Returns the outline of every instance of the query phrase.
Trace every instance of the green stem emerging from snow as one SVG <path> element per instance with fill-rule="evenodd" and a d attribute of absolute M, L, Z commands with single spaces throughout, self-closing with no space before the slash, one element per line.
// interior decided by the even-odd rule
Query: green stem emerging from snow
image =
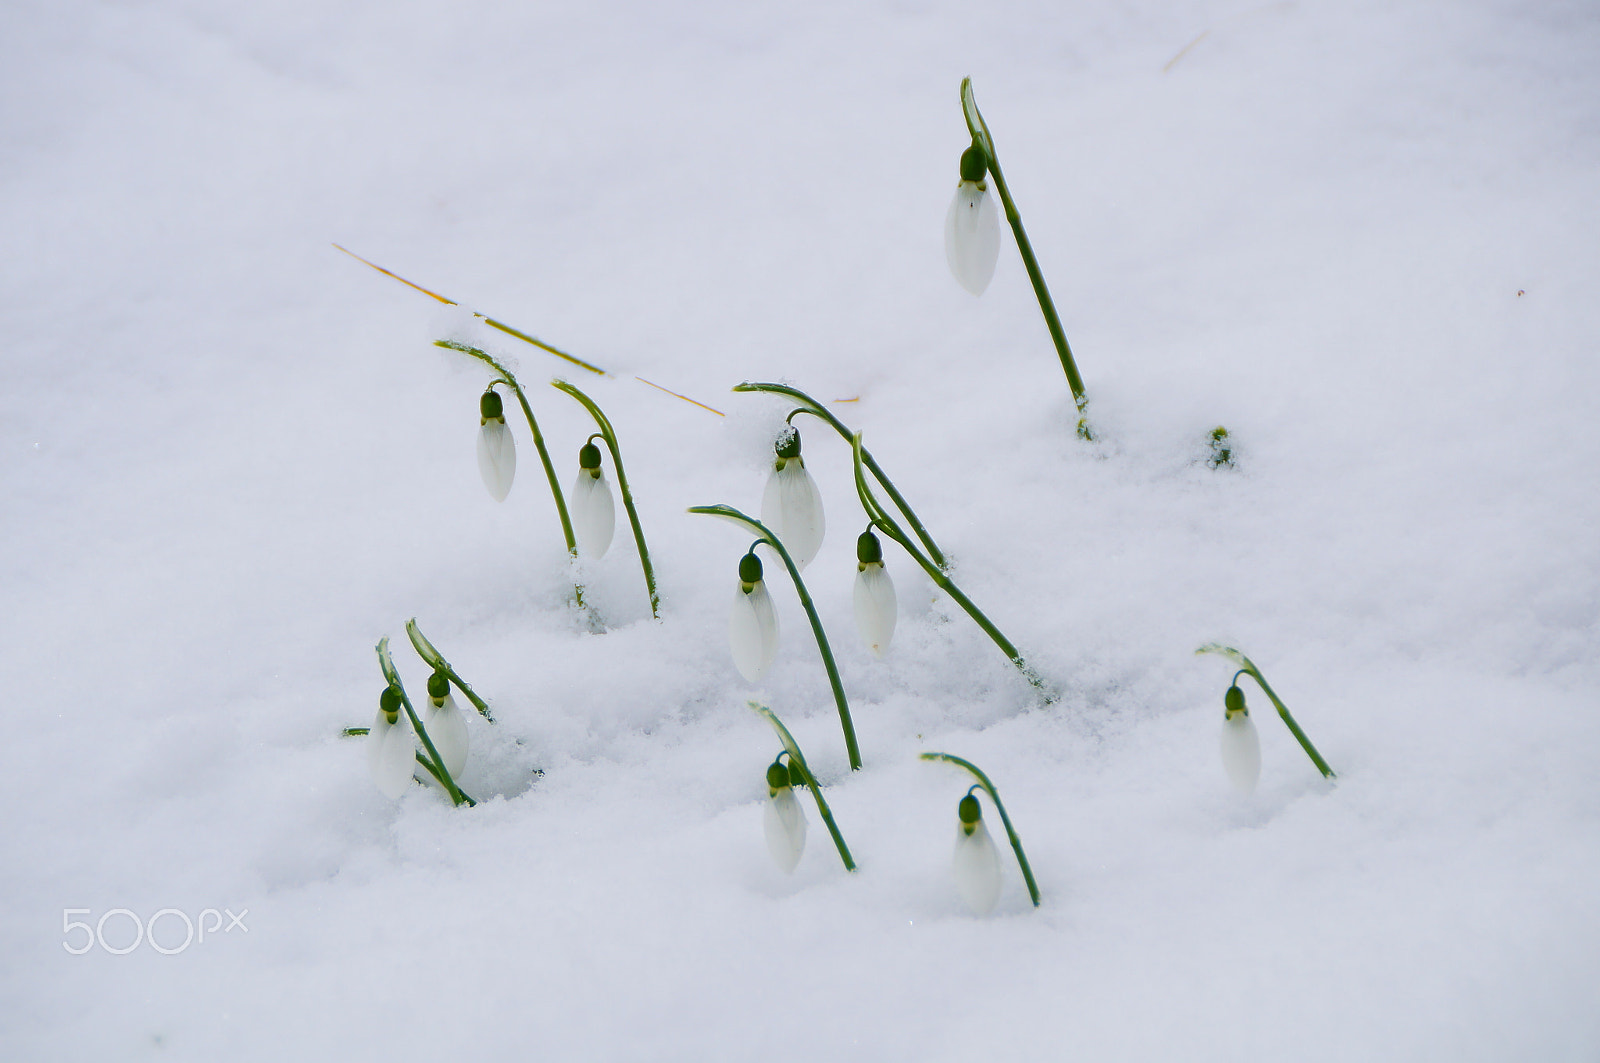
<path fill-rule="evenodd" d="M 1047 702 L 1055 701 L 1058 695 L 1048 689 L 1042 677 L 1026 662 L 1013 644 L 934 562 L 922 553 L 874 497 L 863 473 L 864 455 L 859 431 L 852 438 L 854 461 L 854 476 L 859 498 L 869 520 L 910 554 L 924 570 L 931 580 L 953 599 L 995 643 L 1028 681 L 1044 693 Z"/>
<path fill-rule="evenodd" d="M 436 340 L 434 345 L 466 354 L 486 363 L 498 373 L 501 380 L 513 389 L 525 414 L 535 445 L 543 466 L 555 504 L 569 554 L 574 560 L 578 555 L 576 542 L 565 500 L 543 437 L 523 389 L 510 370 L 491 355 L 481 349 L 451 340 Z M 574 586 L 579 607 L 584 605 L 581 586 Z"/>
<path fill-rule="evenodd" d="M 964 78 L 961 87 L 962 110 L 973 142 L 982 148 L 987 157 L 988 170 L 993 179 L 1037 299 L 1069 384 L 1079 413 L 1077 434 L 1086 441 L 1093 438 L 1088 424 L 1086 392 L 1054 304 L 1022 223 L 1021 218 L 1003 175 L 989 130 L 976 104 L 970 78 Z"/>
<path fill-rule="evenodd" d="M 968 771 L 986 791 L 998 812 L 1018 862 L 1034 906 L 1040 906 L 1040 893 L 1020 841 L 996 789 L 984 772 L 967 760 L 950 754 L 934 752 L 920 754 L 920 760 L 941 761 L 954 764 Z"/>
<path fill-rule="evenodd" d="M 921 522 L 869 452 L 861 450 L 861 460 L 888 494 L 940 569 L 948 570 L 949 563 Z M 847 442 L 853 441 L 854 433 L 816 400 L 798 389 L 777 383 L 745 382 L 733 387 L 734 392 L 761 392 L 786 396 L 803 403 L 799 411 L 813 415 L 827 423 Z"/>
<path fill-rule="evenodd" d="M 585 407 L 597 424 L 611 454 L 618 481 L 618 488 L 633 531 L 649 596 L 653 618 L 659 619 L 659 595 L 641 523 L 634 504 L 614 431 L 607 417 L 593 401 L 579 389 L 566 381 L 558 379 L 552 381 L 552 385 L 571 396 Z"/>
<path fill-rule="evenodd" d="M 1283 720 L 1308 756 L 1325 778 L 1337 778 L 1336 774 L 1322 757 L 1281 700 L 1277 696 L 1253 662 L 1241 652 L 1231 647 L 1217 643 L 1209 643 L 1196 650 L 1196 654 L 1214 653 L 1226 657 L 1239 665 L 1243 673 L 1251 676 L 1273 704 Z"/>
<path fill-rule="evenodd" d="M 757 533 L 761 539 L 776 550 L 786 567 L 809 619 L 830 683 L 840 718 L 851 770 L 860 770 L 861 760 L 848 704 L 831 650 L 819 617 L 797 567 L 778 537 L 760 522 L 729 506 L 720 504 L 715 506 L 691 507 L 687 512 L 722 517 L 743 525 Z"/>
<path fill-rule="evenodd" d="M 764 716 L 777 733 L 785 749 L 789 753 L 792 765 L 798 767 L 802 777 L 817 803 L 819 813 L 830 833 L 846 869 L 855 872 L 856 866 L 817 782 L 796 742 L 786 727 L 771 709 L 751 700 L 749 706 Z"/>
<path fill-rule="evenodd" d="M 418 655 L 436 671 L 443 673 L 464 695 L 488 722 L 492 723 L 496 722 L 486 702 L 474 692 L 422 633 L 417 625 L 416 618 L 407 621 L 406 630 L 409 638 Z"/>
<path fill-rule="evenodd" d="M 388 647 L 389 638 L 385 636 L 381 639 L 376 648 L 382 670 L 388 684 L 396 689 L 409 718 L 427 753 L 427 758 L 418 757 L 424 766 L 447 791 L 454 805 L 458 806 L 464 802 L 473 807 L 477 803 L 458 788 L 444 764 L 420 718 L 416 714 L 393 663 Z"/>

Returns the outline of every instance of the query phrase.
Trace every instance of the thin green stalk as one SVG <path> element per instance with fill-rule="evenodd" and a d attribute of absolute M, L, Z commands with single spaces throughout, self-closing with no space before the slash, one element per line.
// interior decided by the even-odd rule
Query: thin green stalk
<path fill-rule="evenodd" d="M 818 806 L 819 813 L 830 833 L 847 871 L 856 871 L 856 866 L 817 782 L 796 742 L 786 727 L 772 710 L 752 700 L 748 702 L 749 706 L 764 716 L 777 733 L 793 764 L 797 765 Z"/>
<path fill-rule="evenodd" d="M 932 581 L 953 599 L 995 643 L 1028 681 L 1046 695 L 1047 703 L 1056 700 L 1054 692 L 1048 690 L 1042 677 L 1028 665 L 1014 645 L 933 561 L 922 554 L 873 496 L 863 474 L 861 435 L 858 431 L 852 438 L 854 476 L 859 498 L 870 521 L 903 548 L 923 569 Z"/>
<path fill-rule="evenodd" d="M 351 728 L 344 728 L 341 733 L 341 737 L 359 737 L 368 735 L 370 732 L 370 728 L 362 727 L 353 727 Z"/>
<path fill-rule="evenodd" d="M 860 770 L 861 760 L 848 704 L 829 644 L 812 600 L 795 564 L 780 540 L 762 523 L 727 505 L 719 504 L 713 506 L 691 507 L 688 512 L 722 517 L 740 523 L 753 530 L 778 552 L 786 567 L 809 619 L 819 651 L 822 657 L 839 713 L 851 769 Z"/>
<path fill-rule="evenodd" d="M 1271 688 L 1260 671 L 1248 657 L 1236 649 L 1217 643 L 1209 643 L 1196 650 L 1196 654 L 1214 653 L 1225 657 L 1237 663 L 1243 672 L 1251 676 L 1275 706 L 1280 716 L 1314 764 L 1325 778 L 1337 778 L 1336 774 L 1319 753 L 1295 720 L 1288 709 Z"/>
<path fill-rule="evenodd" d="M 385 636 L 381 639 L 376 648 L 382 670 L 388 684 L 396 689 L 415 731 L 427 752 L 428 758 L 419 758 L 432 775 L 445 787 L 454 805 L 458 806 L 464 801 L 472 805 L 477 804 L 458 788 L 446 768 L 424 725 L 416 713 L 411 703 L 393 663 L 388 647 L 389 638 Z"/>
<path fill-rule="evenodd" d="M 593 401 L 579 389 L 566 381 L 556 379 L 551 382 L 553 386 L 570 395 L 583 405 L 595 421 L 610 451 L 617 476 L 619 490 L 636 542 L 650 601 L 653 618 L 659 619 L 659 595 L 647 546 L 639 517 L 634 504 L 614 431 L 607 417 Z"/>
<path fill-rule="evenodd" d="M 989 130 L 977 107 L 970 78 L 963 78 L 961 89 L 963 113 L 971 136 L 983 149 L 1009 224 L 1013 230 L 1018 247 L 1080 414 L 1077 430 L 1079 437 L 1092 439 L 1087 419 L 1087 401 L 1085 389 L 1052 299 L 1026 233 L 1019 213 L 1004 178 Z"/>
<path fill-rule="evenodd" d="M 488 722 L 492 723 L 496 722 L 486 702 L 474 692 L 421 632 L 414 617 L 407 622 L 406 629 L 409 638 L 418 655 L 436 671 L 443 673 L 464 695 Z"/>
<path fill-rule="evenodd" d="M 1040 906 L 1040 893 L 1020 841 L 996 789 L 984 772 L 965 759 L 947 753 L 930 752 L 919 755 L 921 760 L 949 762 L 963 768 L 976 778 L 986 791 L 997 809 L 1018 862 L 1034 906 Z"/>
<path fill-rule="evenodd" d="M 862 449 L 861 459 L 891 498 L 940 569 L 948 570 L 949 564 L 937 545 L 891 481 L 887 477 L 870 453 Z M 817 401 L 799 389 L 776 383 L 744 382 L 731 389 L 736 392 L 761 392 L 788 396 L 802 403 L 801 410 L 823 420 L 848 442 L 853 440 L 855 434 Z"/>

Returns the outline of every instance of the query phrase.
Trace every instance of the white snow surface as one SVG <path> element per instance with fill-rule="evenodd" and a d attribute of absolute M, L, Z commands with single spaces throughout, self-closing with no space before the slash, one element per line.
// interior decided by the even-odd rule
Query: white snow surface
<path fill-rule="evenodd" d="M 586 4 L 12 0 L 0 14 L 0 465 L 6 756 L 0 848 L 0 1056 L 8 1060 L 589 1059 L 1592 1060 L 1600 1056 L 1600 491 L 1600 298 L 1600 9 L 1576 0 L 938 2 Z M 721 501 L 755 513 L 785 403 L 727 390 L 743 379 L 786 380 L 825 401 L 869 446 L 954 561 L 956 580 L 1062 694 L 1046 706 L 976 626 L 886 539 L 902 612 L 890 654 L 874 661 L 851 632 L 854 541 L 863 524 L 842 439 L 798 417 L 831 530 L 806 579 L 834 648 L 866 763 L 852 774 L 809 623 L 779 566 L 768 568 L 784 642 L 759 690 L 734 672 L 725 615 L 749 535 L 684 509 Z M 505 504 L 489 499 L 473 466 L 483 368 L 429 341 L 461 334 L 516 362 L 565 484 L 593 422 L 545 381 L 558 374 L 588 391 L 615 424 L 664 599 L 652 622 L 630 534 L 580 570 L 597 622 L 576 612 L 561 532 L 519 409 L 506 401 L 523 466 Z M 386 801 L 344 727 L 368 724 L 383 685 L 372 646 L 387 634 L 413 699 L 427 678 L 403 631 L 412 616 L 498 715 L 471 719 L 470 810 L 423 786 Z M 1073 405 L 1009 229 L 989 292 L 974 300 L 948 275 L 941 230 L 967 140 L 957 89 L 968 74 L 1089 388 L 1096 443 L 1075 439 Z M 950 881 L 950 839 L 967 778 L 921 751 L 963 755 L 995 779 L 1043 890 L 1033 908 L 1008 849 L 996 912 L 970 917 Z M 860 870 L 847 874 L 818 819 L 793 877 L 774 867 L 761 837 L 766 767 L 780 747 L 749 698 L 785 719 L 820 779 Z M 1255 796 L 1235 797 L 1216 755 L 1229 662 L 1192 651 L 1216 639 L 1249 653 L 1339 774 L 1325 783 L 1247 679 L 1264 765 Z M 245 926 L 177 952 L 67 953 L 63 909 L 247 913 Z M 598 378 L 448 310 L 332 248 L 333 242 L 612 371 Z M 1206 467 L 1207 432 L 1231 429 L 1238 468 Z M 722 418 L 638 382 L 637 375 L 721 410 Z"/>

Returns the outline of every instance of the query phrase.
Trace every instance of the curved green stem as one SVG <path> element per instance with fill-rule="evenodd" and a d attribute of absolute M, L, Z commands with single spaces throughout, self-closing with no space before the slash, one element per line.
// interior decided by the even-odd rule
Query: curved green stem
<path fill-rule="evenodd" d="M 934 562 L 922 553 L 874 497 L 864 477 L 861 438 L 859 431 L 852 438 L 854 476 L 859 498 L 871 522 L 906 550 L 936 585 L 953 599 L 995 643 L 1028 681 L 1045 694 L 1048 703 L 1057 699 L 1055 693 L 1047 689 L 1043 678 L 1026 662 L 1013 644 Z"/>
<path fill-rule="evenodd" d="M 890 497 L 938 566 L 947 570 L 949 563 L 921 522 L 869 452 L 862 450 L 861 459 Z M 787 396 L 802 403 L 802 410 L 826 422 L 847 442 L 852 441 L 854 433 L 817 401 L 802 391 L 782 384 L 761 382 L 744 382 L 731 389 L 736 392 L 760 392 Z"/>
<path fill-rule="evenodd" d="M 995 788 L 984 772 L 965 759 L 946 753 L 930 752 L 920 754 L 920 760 L 941 761 L 954 764 L 968 771 L 986 791 L 999 813 L 1009 840 L 1017 859 L 1034 906 L 1040 906 L 1040 893 L 1018 836 Z"/>
<path fill-rule="evenodd" d="M 1217 643 L 1209 643 L 1196 650 L 1196 654 L 1214 653 L 1226 657 L 1239 665 L 1242 673 L 1250 675 L 1274 705 L 1280 716 L 1314 764 L 1325 778 L 1337 778 L 1336 774 L 1322 757 L 1281 700 L 1277 696 L 1253 662 L 1237 649 Z"/>
<path fill-rule="evenodd" d="M 809 619 L 830 683 L 843 730 L 850 766 L 854 770 L 860 770 L 861 760 L 848 704 L 829 644 L 812 600 L 795 564 L 778 537 L 760 522 L 727 505 L 691 507 L 688 512 L 722 517 L 740 523 L 756 532 L 761 538 L 776 550 L 786 567 Z"/>
<path fill-rule="evenodd" d="M 614 431 L 608 419 L 596 404 L 578 388 L 563 380 L 557 379 L 551 382 L 553 386 L 570 395 L 585 407 L 597 424 L 611 454 L 616 472 L 619 491 L 633 531 L 649 596 L 653 618 L 659 619 L 659 595 L 641 523 L 634 504 Z"/>
<path fill-rule="evenodd" d="M 1016 242 L 1079 411 L 1078 435 L 1087 440 L 1093 438 L 1088 425 L 1086 392 L 1055 307 L 1026 233 L 1018 210 L 1006 184 L 988 128 L 977 108 L 970 77 L 962 79 L 961 99 L 964 116 L 971 136 L 984 150 L 987 156 L 989 174 L 993 177 L 1008 222 L 1014 233 Z"/>
<path fill-rule="evenodd" d="M 376 648 L 382 670 L 388 684 L 396 689 L 409 718 L 428 755 L 426 759 L 419 755 L 418 758 L 448 792 L 454 805 L 458 806 L 464 802 L 475 806 L 475 801 L 465 795 L 456 785 L 445 766 L 426 729 L 413 707 L 393 663 L 388 647 L 389 638 L 385 636 L 381 639 Z"/>
<path fill-rule="evenodd" d="M 460 352 L 480 360 L 491 366 L 514 391 L 524 412 L 554 500 L 569 555 L 576 560 L 578 554 L 575 538 L 565 500 L 542 434 L 523 390 L 511 371 L 492 356 L 479 348 L 449 340 L 436 340 L 435 346 Z M 575 582 L 574 587 L 577 605 L 584 609 L 584 599 L 582 585 Z"/>
<path fill-rule="evenodd" d="M 425 636 L 420 631 L 415 618 L 407 621 L 406 630 L 409 638 L 414 648 L 421 658 L 435 670 L 444 674 L 464 695 L 488 722 L 492 723 L 496 722 L 486 702 L 473 691 Z"/>
<path fill-rule="evenodd" d="M 846 869 L 853 872 L 857 867 L 833 818 L 831 810 L 822 795 L 818 784 L 797 744 L 786 727 L 772 710 L 752 700 L 748 702 L 749 706 L 764 716 L 776 731 L 791 760 L 791 766 L 798 766 L 803 779 L 816 801 L 819 813 L 830 833 Z"/>

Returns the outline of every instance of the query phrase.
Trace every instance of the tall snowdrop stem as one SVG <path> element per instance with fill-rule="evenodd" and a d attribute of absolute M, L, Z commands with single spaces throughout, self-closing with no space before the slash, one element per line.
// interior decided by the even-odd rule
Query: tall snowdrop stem
<path fill-rule="evenodd" d="M 406 631 L 413 647 L 421 658 L 433 669 L 444 674 L 456 688 L 460 690 L 463 694 L 489 723 L 496 723 L 487 703 L 467 684 L 421 632 L 414 617 L 406 623 Z"/>
<path fill-rule="evenodd" d="M 807 615 L 828 676 L 840 718 L 851 770 L 861 769 L 861 759 L 849 707 L 828 641 L 810 595 L 791 556 L 777 537 L 765 525 L 730 506 L 720 504 L 712 506 L 692 507 L 687 512 L 716 516 L 731 520 L 753 531 L 779 554 L 793 582 L 802 605 Z"/>
<path fill-rule="evenodd" d="M 863 473 L 864 455 L 859 431 L 852 438 L 854 461 L 854 476 L 859 499 L 872 524 L 904 548 L 938 587 L 951 597 L 996 644 L 1030 684 L 1042 692 L 1047 704 L 1056 701 L 1059 695 L 1048 688 L 1042 677 L 1027 663 L 1013 644 L 934 562 L 920 551 L 873 495 Z"/>
<path fill-rule="evenodd" d="M 513 389 L 523 410 L 549 484 L 569 554 L 575 560 L 578 555 L 577 545 L 565 499 L 561 489 L 544 439 L 525 394 L 519 383 L 509 369 L 491 355 L 481 349 L 451 340 L 436 340 L 435 346 L 464 353 L 486 363 L 499 374 L 499 379 Z M 576 605 L 584 609 L 583 590 L 581 584 L 574 583 Z"/>
<path fill-rule="evenodd" d="M 1313 763 L 1325 778 L 1337 778 L 1335 773 L 1319 753 L 1283 703 L 1269 685 L 1260 671 L 1249 658 L 1235 648 L 1216 643 L 1209 643 L 1196 650 L 1196 654 L 1215 653 L 1240 665 L 1240 674 L 1247 674 L 1252 678 L 1275 706 L 1280 716 Z"/>
<path fill-rule="evenodd" d="M 376 650 L 381 668 L 388 684 L 398 691 L 401 701 L 417 735 L 423 743 L 427 756 L 418 758 L 429 772 L 444 787 L 451 798 L 453 804 L 458 806 L 464 802 L 470 806 L 475 806 L 476 802 L 457 787 L 421 720 L 415 712 L 393 663 L 388 646 L 389 639 L 386 635 L 377 645 Z"/>
<path fill-rule="evenodd" d="M 953 764 L 964 769 L 974 777 L 987 793 L 999 814 L 1018 862 L 1034 907 L 1040 906 L 1040 893 L 1021 843 L 995 787 L 983 771 L 967 760 L 950 754 L 938 752 L 928 752 L 920 754 L 920 759 L 930 761 L 941 761 Z"/>
<path fill-rule="evenodd" d="M 936 564 L 942 569 L 950 568 L 947 560 L 918 518 L 869 452 L 862 450 L 862 461 L 892 500 Z M 782 395 L 795 399 L 803 405 L 788 416 L 792 418 L 795 412 L 805 412 L 826 422 L 847 442 L 853 441 L 853 433 L 829 411 L 814 399 L 802 391 L 782 384 L 759 382 L 744 382 L 732 388 L 736 392 L 760 392 Z"/>
<path fill-rule="evenodd" d="M 615 433 L 609 420 L 596 404 L 578 388 L 563 380 L 557 379 L 551 382 L 553 386 L 571 396 L 584 406 L 596 423 L 611 455 L 622 500 L 635 538 L 652 611 L 652 617 L 659 619 L 659 595 L 641 523 L 632 497 Z"/>
<path fill-rule="evenodd" d="M 977 107 L 970 78 L 963 78 L 961 89 L 962 110 L 973 142 L 982 148 L 987 156 L 988 172 L 992 176 L 1008 222 L 1013 230 L 1017 245 L 1072 392 L 1079 414 L 1077 434 L 1085 440 L 1093 439 L 1087 419 L 1087 399 L 1084 386 L 1054 304 L 1026 233 L 1018 210 L 1003 175 L 989 130 Z"/>
<path fill-rule="evenodd" d="M 790 757 L 791 767 L 797 767 L 806 785 L 811 792 L 818 807 L 819 814 L 829 831 L 847 871 L 856 871 L 856 865 L 834 820 L 831 810 L 822 795 L 819 786 L 795 740 L 786 727 L 771 709 L 751 700 L 749 706 L 764 716 L 775 731 Z"/>

